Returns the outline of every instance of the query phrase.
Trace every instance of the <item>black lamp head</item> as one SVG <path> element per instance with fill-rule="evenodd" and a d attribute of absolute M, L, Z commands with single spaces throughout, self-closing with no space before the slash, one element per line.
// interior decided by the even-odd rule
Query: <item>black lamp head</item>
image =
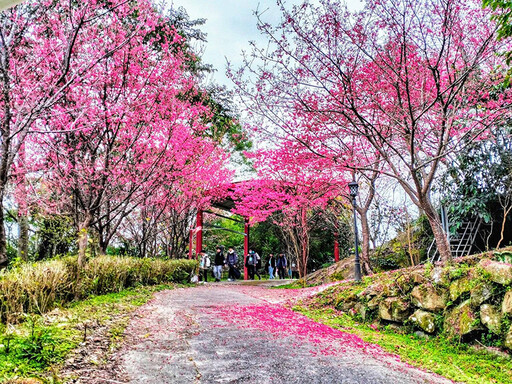
<path fill-rule="evenodd" d="M 358 183 L 355 181 L 351 181 L 353 182 L 348 183 L 348 185 L 350 192 L 351 197 L 356 197 L 358 193 Z"/>

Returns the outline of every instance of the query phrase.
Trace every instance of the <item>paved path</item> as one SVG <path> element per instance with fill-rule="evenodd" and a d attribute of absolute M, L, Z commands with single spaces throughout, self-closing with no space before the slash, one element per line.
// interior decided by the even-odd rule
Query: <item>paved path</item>
<path fill-rule="evenodd" d="M 330 383 L 384 383 L 388 384 L 433 383 L 452 383 L 436 375 L 424 372 L 401 362 L 396 356 L 383 352 L 379 347 L 365 343 L 357 337 L 314 322 L 284 307 L 281 303 L 293 296 L 300 295 L 305 291 L 267 289 L 262 287 L 221 284 L 208 284 L 197 288 L 171 290 L 158 293 L 152 301 L 139 309 L 127 330 L 128 338 L 125 346 L 120 352 L 120 365 L 125 374 L 123 382 L 152 384 L 229 383 Z"/>

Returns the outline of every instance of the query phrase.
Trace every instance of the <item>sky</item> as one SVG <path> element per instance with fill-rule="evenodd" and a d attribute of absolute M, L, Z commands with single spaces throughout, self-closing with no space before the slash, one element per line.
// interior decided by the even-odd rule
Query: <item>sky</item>
<path fill-rule="evenodd" d="M 236 68 L 242 64 L 241 54 L 242 50 L 249 50 L 249 41 L 255 41 L 264 44 L 265 40 L 257 29 L 256 24 L 257 20 L 253 13 L 257 9 L 261 11 L 265 11 L 264 20 L 268 22 L 274 23 L 279 21 L 279 13 L 276 4 L 276 0 L 167 0 L 168 6 L 181 7 L 185 8 L 191 19 L 206 18 L 206 23 L 201 27 L 202 31 L 206 32 L 208 41 L 204 48 L 203 61 L 212 65 L 217 70 L 212 76 L 213 81 L 230 87 L 231 83 L 225 74 L 226 70 L 226 57 Z M 350 8 L 355 9 L 361 8 L 361 0 L 348 0 L 347 2 Z M 287 0 L 287 4 L 300 4 L 302 0 Z"/>

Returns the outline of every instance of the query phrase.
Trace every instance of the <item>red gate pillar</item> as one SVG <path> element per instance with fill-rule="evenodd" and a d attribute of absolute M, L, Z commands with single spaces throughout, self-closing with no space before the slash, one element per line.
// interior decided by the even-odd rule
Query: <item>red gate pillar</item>
<path fill-rule="evenodd" d="M 193 255 L 193 230 L 191 229 L 189 233 L 189 259 L 192 259 Z"/>
<path fill-rule="evenodd" d="M 334 233 L 334 238 L 335 236 L 334 243 L 334 254 L 335 262 L 338 262 L 339 260 L 339 249 L 338 234 L 336 233 Z"/>
<path fill-rule="evenodd" d="M 202 245 L 203 235 L 202 231 L 203 223 L 203 211 L 200 209 L 198 209 L 196 223 L 196 231 L 197 229 L 196 238 L 196 259 L 198 255 L 202 250 Z"/>
<path fill-rule="evenodd" d="M 244 232 L 245 236 L 244 237 L 244 253 L 242 262 L 244 266 L 244 280 L 248 280 L 248 271 L 246 266 L 245 265 L 245 259 L 248 254 L 249 250 L 249 223 L 248 219 L 245 219 Z"/>

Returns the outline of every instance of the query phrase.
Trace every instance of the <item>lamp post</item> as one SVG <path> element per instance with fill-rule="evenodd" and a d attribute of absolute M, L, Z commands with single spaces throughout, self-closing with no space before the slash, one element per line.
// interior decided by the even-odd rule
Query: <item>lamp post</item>
<path fill-rule="evenodd" d="M 355 246 L 355 281 L 361 281 L 361 272 L 359 256 L 358 247 L 358 233 L 357 228 L 356 205 L 356 197 L 358 193 L 358 184 L 355 180 L 347 184 L 352 198 L 352 202 L 354 214 L 354 224 Z"/>

